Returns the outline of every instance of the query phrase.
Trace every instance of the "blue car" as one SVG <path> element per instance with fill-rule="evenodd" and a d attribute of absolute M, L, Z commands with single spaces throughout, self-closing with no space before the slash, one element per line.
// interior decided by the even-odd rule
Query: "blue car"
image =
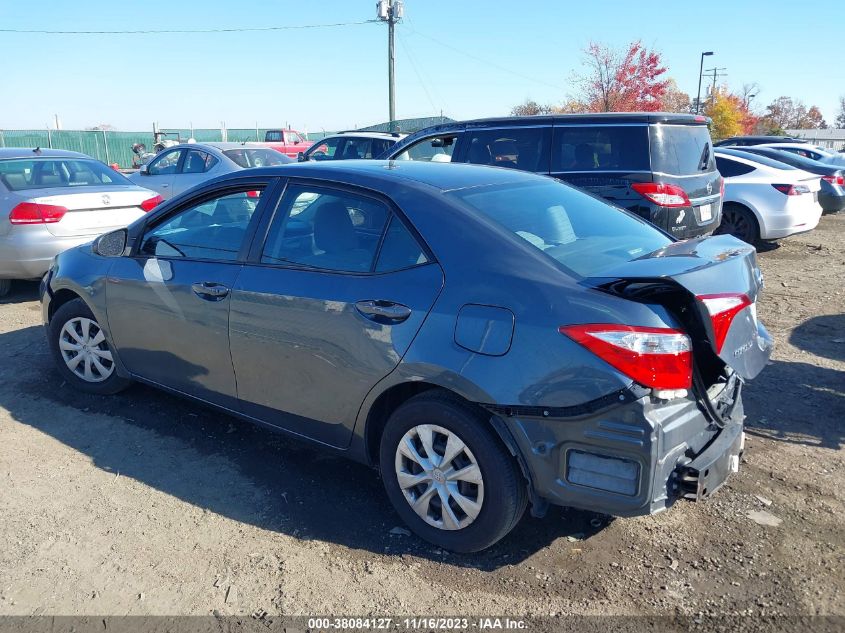
<path fill-rule="evenodd" d="M 134 224 L 59 255 L 42 284 L 43 315 L 50 349 L 63 378 L 84 392 L 113 395 L 137 380 L 298 437 L 379 468 L 391 503 L 408 526 L 422 538 L 455 552 L 479 551 L 500 540 L 516 525 L 528 505 L 539 516 L 553 503 L 621 516 L 655 514 L 683 498 L 707 498 L 737 469 L 743 445 L 742 385 L 762 371 L 773 342 L 756 315 L 755 302 L 763 284 L 753 248 L 729 235 L 677 241 L 644 220 L 553 179 L 511 169 L 404 161 L 332 161 L 244 171 L 217 178 L 161 205 Z"/>

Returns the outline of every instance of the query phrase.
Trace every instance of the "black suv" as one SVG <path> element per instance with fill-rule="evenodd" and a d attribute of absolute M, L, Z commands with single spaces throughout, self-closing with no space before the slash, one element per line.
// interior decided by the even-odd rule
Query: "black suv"
<path fill-rule="evenodd" d="M 472 163 L 520 169 L 553 176 L 597 195 L 646 219 L 676 238 L 685 238 L 712 233 L 721 223 L 722 179 L 716 167 L 706 118 L 701 116 L 659 113 L 602 113 L 485 119 L 450 123 L 427 128 L 407 137 L 381 157 L 392 159 Z"/>

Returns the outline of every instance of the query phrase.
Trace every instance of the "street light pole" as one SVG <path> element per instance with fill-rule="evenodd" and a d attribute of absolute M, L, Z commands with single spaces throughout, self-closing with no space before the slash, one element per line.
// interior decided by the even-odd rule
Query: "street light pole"
<path fill-rule="evenodd" d="M 701 88 L 703 72 L 703 60 L 705 56 L 713 56 L 713 51 L 701 52 L 700 63 L 700 70 L 698 86 L 698 90 L 696 102 L 696 114 L 699 114 L 701 109 L 700 98 Z"/>
<path fill-rule="evenodd" d="M 377 16 L 379 20 L 384 21 L 388 23 L 388 77 L 390 130 L 393 131 L 394 123 L 396 119 L 395 110 L 395 56 L 394 39 L 395 25 L 403 16 L 404 9 L 402 0 L 380 0 L 377 4 Z"/>

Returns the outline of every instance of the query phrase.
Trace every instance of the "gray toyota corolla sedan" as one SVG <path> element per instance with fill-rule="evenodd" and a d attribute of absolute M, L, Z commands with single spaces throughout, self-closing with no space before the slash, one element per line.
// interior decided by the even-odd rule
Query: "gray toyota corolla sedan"
<path fill-rule="evenodd" d="M 758 374 L 770 356 L 772 340 L 757 318 L 755 301 L 763 284 L 753 248 L 727 235 L 678 242 L 644 221 L 554 179 L 502 168 L 414 162 L 339 161 L 254 170 L 224 176 L 167 202 L 134 224 L 60 255 L 42 284 L 43 312 L 50 347 L 63 378 L 85 392 L 111 395 L 137 380 L 210 404 L 230 413 L 299 436 L 380 468 L 388 496 L 400 516 L 419 536 L 451 551 L 476 551 L 495 543 L 513 529 L 529 502 L 536 516 L 555 503 L 627 517 L 659 512 L 678 500 L 708 498 L 738 466 L 743 446 L 742 384 Z"/>

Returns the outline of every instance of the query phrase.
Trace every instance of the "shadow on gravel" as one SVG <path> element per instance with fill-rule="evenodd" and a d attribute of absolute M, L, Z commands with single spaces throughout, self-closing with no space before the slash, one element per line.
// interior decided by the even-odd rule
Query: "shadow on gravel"
<path fill-rule="evenodd" d="M 794 329 L 790 337 L 789 342 L 798 348 L 818 356 L 838 361 L 845 361 L 845 314 L 838 315 L 824 315 L 811 318 Z"/>
<path fill-rule="evenodd" d="M 15 304 L 29 302 L 38 300 L 39 281 L 13 281 L 9 294 L 0 298 L 0 305 L 5 304 Z"/>
<path fill-rule="evenodd" d="M 839 451 L 845 443 L 845 372 L 800 362 L 775 361 L 762 372 L 743 392 L 747 431 L 752 434 L 786 442 L 829 448 Z"/>
<path fill-rule="evenodd" d="M 31 327 L 0 335 L 0 406 L 8 410 L 15 420 L 35 428 L 89 457 L 96 467 L 128 477 L 194 505 L 229 518 L 305 540 L 320 540 L 378 554 L 412 555 L 444 563 L 487 571 L 518 563 L 557 539 L 572 536 L 585 540 L 607 526 L 610 517 L 571 509 L 551 509 L 545 519 L 534 519 L 527 515 L 508 537 L 488 551 L 470 556 L 447 554 L 412 536 L 392 535 L 389 530 L 402 524 L 389 505 L 376 471 L 270 430 L 139 384 L 116 396 L 102 397 L 80 393 L 64 383 L 52 364 L 40 327 Z M 55 405 L 63 405 L 76 411 L 70 414 Z"/>

